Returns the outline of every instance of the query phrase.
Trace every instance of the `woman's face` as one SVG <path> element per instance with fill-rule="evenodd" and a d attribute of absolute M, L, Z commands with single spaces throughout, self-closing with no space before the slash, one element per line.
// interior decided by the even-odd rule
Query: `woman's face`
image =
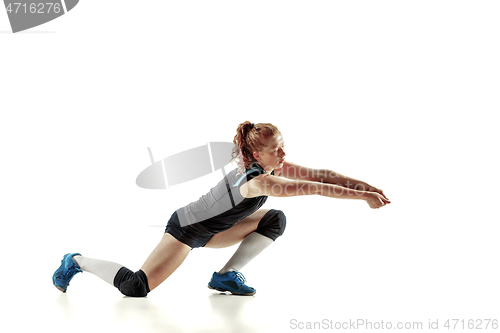
<path fill-rule="evenodd" d="M 268 139 L 265 143 L 266 146 L 263 151 L 258 152 L 254 152 L 254 156 L 262 167 L 267 171 L 271 172 L 271 170 L 281 168 L 283 165 L 285 156 L 284 145 L 284 141 L 279 133 Z"/>

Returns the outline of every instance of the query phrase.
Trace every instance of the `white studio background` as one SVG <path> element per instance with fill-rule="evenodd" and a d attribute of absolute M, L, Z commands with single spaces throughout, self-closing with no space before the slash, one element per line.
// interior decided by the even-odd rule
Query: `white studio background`
<path fill-rule="evenodd" d="M 0 14 L 0 96 L 2 263 L 2 284 L 13 303 L 11 321 L 23 321 L 22 309 L 39 306 L 32 324 L 50 325 L 59 313 L 37 296 L 54 297 L 50 279 L 64 253 L 78 251 L 85 255 L 119 262 L 137 270 L 163 234 L 163 227 L 174 210 L 204 195 L 220 178 L 220 173 L 163 191 L 144 190 L 135 185 L 136 176 L 151 163 L 146 147 L 150 147 L 156 160 L 212 141 L 232 141 L 239 122 L 272 122 L 282 130 L 289 160 L 309 167 L 328 168 L 382 188 L 393 203 L 379 210 L 371 210 L 365 202 L 312 197 L 270 198 L 264 207 L 284 210 L 288 223 L 286 234 L 243 271 L 261 295 L 274 295 L 275 313 L 261 318 L 278 331 L 288 331 L 290 318 L 313 322 L 324 318 L 389 320 L 466 319 L 494 318 L 499 313 L 498 224 L 498 122 L 500 78 L 499 3 L 492 1 L 313 1 L 221 1 L 144 2 L 116 1 L 83 1 L 64 17 L 24 32 L 12 35 L 6 14 Z M 151 297 L 179 288 L 189 294 L 204 290 L 213 271 L 220 269 L 235 249 L 195 249 L 181 267 Z M 83 294 L 94 292 L 83 278 L 72 282 Z M 100 292 L 117 292 L 103 283 L 94 284 Z"/>

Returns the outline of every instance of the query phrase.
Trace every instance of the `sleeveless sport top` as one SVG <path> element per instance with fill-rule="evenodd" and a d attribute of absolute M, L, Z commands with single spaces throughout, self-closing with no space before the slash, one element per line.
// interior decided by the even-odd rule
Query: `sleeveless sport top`
<path fill-rule="evenodd" d="M 237 169 L 233 170 L 229 173 L 214 187 L 206 194 L 199 199 L 181 208 L 177 209 L 177 213 L 181 227 L 189 226 L 204 234 L 213 234 L 221 232 L 230 228 L 238 222 L 258 210 L 267 201 L 267 196 L 261 196 L 250 198 L 246 198 L 241 195 L 239 190 L 242 185 L 259 175 L 264 174 L 265 171 L 258 163 L 254 162 L 250 168 L 246 169 L 246 173 L 237 175 Z M 274 175 L 274 171 L 270 174 Z"/>

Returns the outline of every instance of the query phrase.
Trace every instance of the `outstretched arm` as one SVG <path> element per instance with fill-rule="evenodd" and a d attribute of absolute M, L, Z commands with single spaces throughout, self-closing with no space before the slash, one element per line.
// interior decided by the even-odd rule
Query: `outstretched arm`
<path fill-rule="evenodd" d="M 275 175 L 294 180 L 303 180 L 331 184 L 341 186 L 346 188 L 369 192 L 373 192 L 381 194 L 386 200 L 390 200 L 385 195 L 382 190 L 375 187 L 365 182 L 349 177 L 328 169 L 314 169 L 298 165 L 289 161 L 285 160 L 282 168 L 275 171 Z"/>
<path fill-rule="evenodd" d="M 391 202 L 378 193 L 358 190 L 337 185 L 318 182 L 314 182 L 305 180 L 292 180 L 267 174 L 263 174 L 254 178 L 240 187 L 240 191 L 243 196 L 248 198 L 260 196 L 267 196 L 286 197 L 304 195 L 320 195 L 334 198 L 345 199 L 357 199 L 365 200 L 371 208 L 379 208 Z"/>

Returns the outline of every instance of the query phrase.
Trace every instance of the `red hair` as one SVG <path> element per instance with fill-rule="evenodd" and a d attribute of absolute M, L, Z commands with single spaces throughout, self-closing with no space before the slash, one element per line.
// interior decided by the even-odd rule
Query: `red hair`
<path fill-rule="evenodd" d="M 238 170 L 238 174 L 243 173 L 248 169 L 253 162 L 257 162 L 253 155 L 254 151 L 262 151 L 266 146 L 263 142 L 276 134 L 281 134 L 278 128 L 272 124 L 268 123 L 262 123 L 254 124 L 246 121 L 238 125 L 233 142 L 235 146 L 232 152 L 232 160 L 237 160 Z"/>

